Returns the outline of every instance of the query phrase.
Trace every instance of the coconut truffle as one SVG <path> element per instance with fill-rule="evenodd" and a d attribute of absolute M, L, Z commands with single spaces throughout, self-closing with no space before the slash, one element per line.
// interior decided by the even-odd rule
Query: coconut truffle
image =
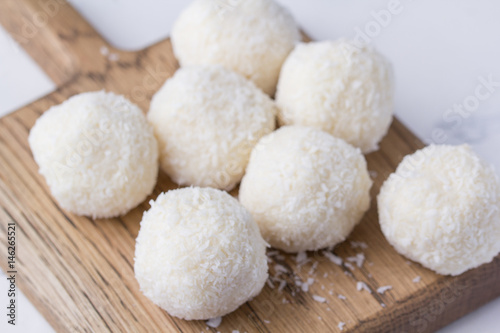
<path fill-rule="evenodd" d="M 398 252 L 432 270 L 445 275 L 457 275 L 490 261 L 500 252 L 500 182 L 492 167 L 481 161 L 468 145 L 455 146 L 441 145 L 432 145 L 405 157 L 397 169 L 385 182 L 378 196 L 378 204 L 380 225 L 385 236 Z"/>
<path fill-rule="evenodd" d="M 274 102 L 251 82 L 238 74 L 219 65 L 187 67 L 178 70 L 153 97 L 148 117 L 154 128 L 160 147 L 161 168 L 179 185 L 209 186 L 221 189 L 230 190 L 241 180 L 252 149 L 260 137 L 272 131 L 275 127 L 275 116 L 277 112 Z"/>
<path fill-rule="evenodd" d="M 156 200 L 151 202 L 151 209 L 144 213 L 136 243 L 135 254 L 135 274 L 144 295 L 173 316 L 190 320 L 202 320 L 222 316 L 233 311 L 249 299 L 259 294 L 268 276 L 267 258 L 265 252 L 266 244 L 249 212 L 234 198 L 225 192 L 216 189 L 191 187 L 160 194 Z"/>
<path fill-rule="evenodd" d="M 29 143 L 40 172 L 45 178 L 52 194 L 63 209 L 77 214 L 90 216 L 94 218 L 107 218 L 125 214 L 144 200 L 152 191 L 156 183 L 158 171 L 158 146 L 151 127 L 140 109 L 122 96 L 101 91 L 84 93 L 74 96 L 63 103 L 52 107 L 37 120 L 29 135 Z"/>
<path fill-rule="evenodd" d="M 300 35 L 297 25 L 289 12 L 272 0 L 230 1 L 225 4 L 219 0 L 196 0 L 185 9 L 173 26 L 171 37 L 174 53 L 182 66 L 214 64 L 221 64 L 239 73 L 253 81 L 256 85 L 269 95 L 273 95 L 275 91 L 281 66 L 289 53 L 300 39 Z"/>
<path fill-rule="evenodd" d="M 378 143 L 386 133 L 392 120 L 393 108 L 393 81 L 392 68 L 387 60 L 373 49 L 368 47 L 359 48 L 353 42 L 342 40 L 299 44 L 286 60 L 281 71 L 276 99 L 280 111 L 278 118 L 281 125 L 295 124 L 319 128 L 360 148 L 365 154 L 378 149 Z"/>
<path fill-rule="evenodd" d="M 343 141 L 317 129 L 295 126 L 285 126 L 261 139 L 252 152 L 249 164 L 240 186 L 239 195 L 240 201 L 253 215 L 265 240 L 274 247 L 289 252 L 298 252 L 308 250 L 314 250 L 335 245 L 344 240 L 360 220 L 370 203 L 369 191 L 372 183 L 367 170 L 366 162 L 359 149 L 355 148 Z"/>

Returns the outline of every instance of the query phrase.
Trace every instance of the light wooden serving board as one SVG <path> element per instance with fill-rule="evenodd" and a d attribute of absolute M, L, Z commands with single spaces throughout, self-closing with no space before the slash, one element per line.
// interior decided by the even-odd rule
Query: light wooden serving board
<path fill-rule="evenodd" d="M 17 228 L 17 284 L 56 330 L 60 332 L 122 332 L 193 332 L 208 331 L 204 321 L 186 321 L 171 317 L 143 296 L 134 277 L 133 267 L 134 245 L 142 213 L 149 208 L 148 201 L 162 192 L 176 187 L 165 174 L 160 173 L 158 185 L 149 199 L 121 219 L 97 220 L 76 216 L 61 209 L 51 196 L 44 180 L 38 173 L 27 142 L 28 132 L 38 117 L 51 106 L 58 104 L 76 93 L 104 89 L 125 95 L 146 111 L 152 96 L 178 66 L 168 39 L 143 51 L 128 53 L 114 50 L 64 1 L 2 0 L 0 4 L 0 21 L 58 85 L 55 92 L 1 119 L 0 125 L 0 266 L 7 272 L 7 224 L 15 221 Z M 371 208 L 346 242 L 332 251 L 344 259 L 362 252 L 367 257 L 362 267 L 337 266 L 320 253 L 307 253 L 311 261 L 298 268 L 294 256 L 279 253 L 270 264 L 270 275 L 274 277 L 276 263 L 290 271 L 281 276 L 288 283 L 280 293 L 276 283 L 273 289 L 267 284 L 260 295 L 223 319 L 222 324 L 212 332 L 336 332 L 341 321 L 345 323 L 344 332 L 431 332 L 462 316 L 500 295 L 500 259 L 457 277 L 442 277 L 398 255 L 383 237 L 378 224 L 375 198 L 382 183 L 405 155 L 423 146 L 399 121 L 395 120 L 379 151 L 367 156 L 369 168 L 374 176 Z M 119 55 L 119 60 L 111 61 L 99 52 L 103 45 Z M 295 280 L 307 281 L 308 277 L 315 280 L 306 293 L 296 286 Z M 356 281 L 365 282 L 374 293 L 356 290 Z M 349 241 L 366 241 L 367 249 L 353 248 Z M 375 289 L 387 285 L 394 287 L 381 296 Z M 327 302 L 321 303 L 314 300 L 313 295 L 324 297 Z M 420 283 L 412 282 L 419 275 Z M 344 295 L 346 300 L 339 299 L 338 294 Z"/>

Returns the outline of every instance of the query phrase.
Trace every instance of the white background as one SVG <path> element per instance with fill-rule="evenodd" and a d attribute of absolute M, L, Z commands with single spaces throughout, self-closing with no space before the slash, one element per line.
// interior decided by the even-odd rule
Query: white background
<path fill-rule="evenodd" d="M 366 38 L 393 62 L 397 79 L 396 100 L 396 114 L 410 129 L 427 142 L 448 143 L 455 144 L 469 141 L 481 156 L 495 165 L 500 171 L 500 86 L 492 87 L 489 96 L 480 100 L 474 97 L 483 77 L 500 83 L 500 2 L 485 0 L 423 0 L 417 1 L 361 0 L 357 1 L 335 0 L 279 0 L 291 10 L 301 26 L 314 39 L 356 38 L 360 36 L 359 31 L 364 31 Z M 180 1 L 143 0 L 70 0 L 111 44 L 130 50 L 139 49 L 166 37 L 174 19 L 186 2 Z M 54 89 L 54 85 L 23 51 L 12 42 L 0 26 L 0 115 L 18 108 Z M 500 298 L 445 328 L 441 332 L 497 332 L 500 325 Z M 21 294 L 18 299 L 19 312 L 17 332 L 52 332 L 51 328 Z M 6 304 L 7 281 L 0 275 L 0 304 Z M 453 110 L 453 106 L 464 104 L 469 108 L 460 113 Z M 12 331 L 1 319 L 0 332 Z M 236 0 L 219 0 L 229 5 L 236 4 Z M 398 8 L 390 15 L 389 8 Z"/>

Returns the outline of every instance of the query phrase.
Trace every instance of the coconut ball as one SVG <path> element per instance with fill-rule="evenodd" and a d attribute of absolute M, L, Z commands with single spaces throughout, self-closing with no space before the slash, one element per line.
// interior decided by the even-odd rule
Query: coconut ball
<path fill-rule="evenodd" d="M 140 109 L 122 96 L 101 91 L 84 93 L 74 96 L 63 103 L 52 107 L 41 116 L 30 131 L 29 142 L 34 158 L 39 167 L 39 171 L 45 178 L 52 194 L 63 209 L 77 214 L 90 216 L 94 218 L 107 218 L 125 214 L 144 200 L 152 191 L 156 183 L 158 171 L 158 146 L 151 127 Z"/>
<path fill-rule="evenodd" d="M 299 44 L 285 61 L 280 76 L 276 98 L 280 111 L 278 118 L 281 125 L 295 124 L 319 128 L 360 148 L 365 154 L 378 149 L 378 143 L 387 132 L 392 120 L 393 108 L 393 78 L 391 65 L 384 57 L 369 47 L 357 47 L 354 42 L 339 40 Z"/>
<path fill-rule="evenodd" d="M 441 274 L 458 275 L 468 270 L 489 262 L 500 252 L 500 182 L 492 167 L 481 161 L 468 145 L 455 146 L 443 145 L 431 145 L 413 154 L 405 157 L 397 169 L 385 182 L 378 197 L 379 220 L 383 232 L 387 239 L 399 253 Z"/>
<path fill-rule="evenodd" d="M 232 189 L 241 179 L 252 149 L 260 137 L 275 129 L 275 116 L 277 112 L 274 102 L 251 82 L 238 74 L 219 65 L 185 67 L 178 70 L 153 97 L 148 117 L 155 130 L 160 147 L 161 167 L 177 184 L 184 185 L 208 186 L 228 190 Z"/>
<path fill-rule="evenodd" d="M 216 189 L 191 187 L 175 190 L 160 194 L 156 200 L 151 202 L 151 209 L 144 213 L 136 243 L 135 254 L 135 274 L 144 295 L 172 315 L 180 318 L 201 320 L 222 316 L 233 311 L 248 300 L 260 293 L 268 277 L 267 258 L 265 252 L 266 244 L 249 212 L 234 198 L 225 192 Z"/>
<path fill-rule="evenodd" d="M 208 0 L 195 0 L 182 13 L 173 26 L 171 37 L 174 53 L 182 66 L 214 64 L 221 64 L 241 74 L 254 82 L 257 86 L 270 95 L 274 94 L 281 66 L 289 53 L 300 39 L 300 34 L 297 26 L 291 14 L 284 8 L 272 0 L 232 1 Z"/>
<path fill-rule="evenodd" d="M 285 126 L 261 139 L 253 151 L 247 169 L 240 186 L 239 195 L 240 201 L 253 215 L 265 240 L 274 247 L 289 252 L 298 252 L 308 250 L 315 250 L 334 245 L 345 240 L 354 227 L 358 223 L 370 204 L 369 192 L 372 182 L 368 174 L 366 162 L 359 149 L 355 148 L 343 141 L 317 129 L 295 126 Z"/>

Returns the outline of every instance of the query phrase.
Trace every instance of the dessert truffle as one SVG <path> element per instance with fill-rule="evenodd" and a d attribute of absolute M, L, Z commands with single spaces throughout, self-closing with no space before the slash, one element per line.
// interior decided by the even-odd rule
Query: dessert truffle
<path fill-rule="evenodd" d="M 368 174 L 366 162 L 359 149 L 353 147 L 341 139 L 336 138 L 318 129 L 296 126 L 285 126 L 261 139 L 252 152 L 249 164 L 240 186 L 239 195 L 240 201 L 253 215 L 265 240 L 274 247 L 289 252 L 298 252 L 308 250 L 314 250 L 335 245 L 345 239 L 360 220 L 370 204 L 369 192 L 372 182 Z"/>
<path fill-rule="evenodd" d="M 175 190 L 160 194 L 156 200 L 151 202 L 151 208 L 144 214 L 136 242 L 135 255 L 135 274 L 144 295 L 173 316 L 190 320 L 203 320 L 222 316 L 234 310 L 261 291 L 268 276 L 267 258 L 265 252 L 266 244 L 249 212 L 234 198 L 227 193 L 216 189 L 191 187 Z"/>
<path fill-rule="evenodd" d="M 379 219 L 382 230 L 389 243 L 401 254 L 443 275 L 457 275 L 490 261 L 500 252 L 500 182 L 492 167 L 483 162 L 468 145 L 455 146 L 443 145 L 431 145 L 405 157 L 396 170 L 385 182 L 378 196 Z"/>
<path fill-rule="evenodd" d="M 274 130 L 277 110 L 274 102 L 251 82 L 240 75 L 219 65 L 210 65 L 180 68 L 153 97 L 148 117 L 154 128 L 160 147 L 160 160 L 162 169 L 178 184 L 183 185 L 208 186 L 221 189 L 230 190 L 241 180 L 252 149 L 260 137 Z"/>
<path fill-rule="evenodd" d="M 284 8 L 272 0 L 232 1 L 225 3 L 218 0 L 194 0 L 181 14 L 175 23 L 172 32 L 172 42 L 174 53 L 182 66 L 214 64 L 221 64 L 241 74 L 252 81 L 265 92 L 270 95 L 274 94 L 280 70 L 283 62 L 300 38 L 299 30 L 291 14 Z"/>
<path fill-rule="evenodd" d="M 62 208 L 77 214 L 90 216 L 94 218 L 108 218 L 124 214 L 142 202 L 152 191 L 156 183 L 158 172 L 158 145 L 151 127 L 140 109 L 122 96 L 101 91 L 78 94 L 63 103 L 52 107 L 41 116 L 30 131 L 29 142 L 35 160 L 39 167 L 39 171 L 45 178 L 52 194 Z"/>
<path fill-rule="evenodd" d="M 386 133 L 392 120 L 393 108 L 393 82 L 392 67 L 386 59 L 370 47 L 359 48 L 352 42 L 341 40 L 306 43 L 299 44 L 286 60 L 281 71 L 275 100 L 280 110 L 278 118 L 281 125 L 301 125 L 319 128 L 360 148 L 364 154 L 378 149 L 378 143 Z"/>

